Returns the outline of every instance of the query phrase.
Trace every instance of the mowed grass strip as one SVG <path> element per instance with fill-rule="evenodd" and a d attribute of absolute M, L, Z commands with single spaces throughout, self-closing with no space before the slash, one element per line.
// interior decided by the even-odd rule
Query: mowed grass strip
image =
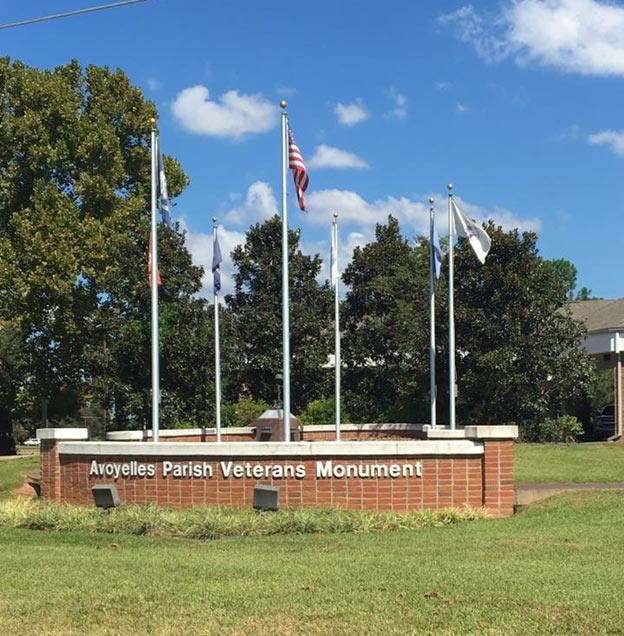
<path fill-rule="evenodd" d="M 52 533 L 1 527 L 2 573 L 0 580 L 0 633 L 24 636 L 183 635 L 384 635 L 425 634 L 448 635 L 615 635 L 624 633 L 624 609 L 620 601 L 621 573 L 624 568 L 624 497 L 618 492 L 593 492 L 553 498 L 508 519 L 476 521 L 437 528 L 361 534 L 326 534 L 275 536 L 216 541 L 201 541 L 78 533 Z"/>
<path fill-rule="evenodd" d="M 583 443 L 581 444 L 515 444 L 514 449 L 514 475 L 516 483 L 563 483 L 624 482 L 624 443 Z"/>

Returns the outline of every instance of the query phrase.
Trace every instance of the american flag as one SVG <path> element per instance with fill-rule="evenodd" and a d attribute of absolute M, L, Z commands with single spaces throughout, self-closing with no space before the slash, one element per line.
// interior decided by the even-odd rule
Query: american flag
<path fill-rule="evenodd" d="M 304 195 L 309 183 L 309 177 L 299 148 L 296 143 L 291 129 L 288 126 L 289 156 L 289 167 L 293 172 L 293 176 L 297 194 L 298 203 L 301 210 L 306 211 Z"/>
<path fill-rule="evenodd" d="M 148 250 L 148 282 L 151 289 L 152 286 L 152 234 L 151 231 L 149 235 Z M 160 271 L 158 268 L 157 275 L 157 284 L 158 286 L 162 285 L 162 281 Z"/>

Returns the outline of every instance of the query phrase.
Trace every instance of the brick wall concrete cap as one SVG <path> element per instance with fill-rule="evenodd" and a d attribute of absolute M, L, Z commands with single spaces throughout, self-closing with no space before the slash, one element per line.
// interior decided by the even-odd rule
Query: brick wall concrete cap
<path fill-rule="evenodd" d="M 142 441 L 144 437 L 144 432 L 141 430 L 134 430 L 132 431 L 114 431 L 106 433 L 106 439 L 109 441 Z"/>
<path fill-rule="evenodd" d="M 422 431 L 424 425 L 420 424 L 406 423 L 377 423 L 355 424 L 347 424 L 341 423 L 341 431 L 379 431 L 383 432 L 402 431 Z M 335 424 L 328 425 L 304 425 L 304 432 L 331 432 L 335 431 Z"/>
<path fill-rule="evenodd" d="M 425 428 L 427 435 L 427 439 L 466 439 L 466 433 L 464 429 L 429 428 Z"/>
<path fill-rule="evenodd" d="M 491 439 L 512 440 L 518 438 L 518 427 L 514 425 L 504 426 L 506 425 L 495 425 L 491 426 L 483 425 L 477 425 L 475 426 L 468 426 L 465 428 L 466 438 L 471 439 Z"/>
<path fill-rule="evenodd" d="M 471 440 L 422 440 L 420 441 L 375 441 L 331 442 L 263 442 L 206 443 L 164 442 L 68 442 L 59 444 L 59 453 L 65 455 L 120 456 L 146 456 L 179 457 L 183 456 L 232 458 L 247 457 L 258 459 L 278 457 L 342 457 L 421 456 L 454 456 L 483 455 L 484 447 L 480 442 Z"/>
<path fill-rule="evenodd" d="M 159 438 L 176 437 L 186 437 L 184 436 L 194 437 L 202 435 L 216 435 L 216 428 L 211 428 L 177 429 L 161 429 L 159 432 Z M 152 438 L 152 431 L 132 430 L 134 431 L 113 431 L 106 434 L 106 439 L 110 441 L 143 441 L 144 435 L 148 438 Z M 251 427 L 233 427 L 221 429 L 222 434 L 248 436 L 255 432 L 255 428 Z"/>
<path fill-rule="evenodd" d="M 37 438 L 40 440 L 88 440 L 88 430 L 85 428 L 45 428 L 43 429 L 37 429 Z"/>

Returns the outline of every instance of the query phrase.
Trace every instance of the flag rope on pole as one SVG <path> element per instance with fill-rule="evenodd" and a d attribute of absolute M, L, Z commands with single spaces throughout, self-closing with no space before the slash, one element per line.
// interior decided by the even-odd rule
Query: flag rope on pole
<path fill-rule="evenodd" d="M 434 198 L 429 198 L 430 208 L 430 422 L 432 429 L 436 428 L 437 421 L 436 408 L 437 391 L 436 384 L 436 347 L 435 324 L 435 282 L 437 269 L 435 260 L 439 257 L 435 250 L 439 250 L 435 235 L 435 223 Z"/>
<path fill-rule="evenodd" d="M 288 132 L 289 128 L 286 108 L 287 102 L 283 100 L 280 104 L 282 111 L 282 243 L 282 333 L 283 355 L 283 419 L 284 441 L 289 442 L 291 438 L 290 433 L 290 344 L 289 339 L 290 335 L 289 322 L 289 292 L 288 279 L 289 275 L 288 264 L 288 226 L 287 203 L 287 169 L 289 164 L 288 157 L 289 153 Z"/>
<path fill-rule="evenodd" d="M 158 167 L 157 157 L 158 153 L 158 139 L 156 127 L 156 120 L 152 118 L 151 145 L 151 247 L 150 253 L 151 259 L 151 344 L 152 398 L 152 441 L 156 444 L 159 440 L 159 417 L 160 395 L 159 358 L 159 332 L 158 309 L 158 275 L 157 224 L 156 220 Z"/>
<path fill-rule="evenodd" d="M 449 280 L 448 284 L 449 292 L 449 425 L 451 430 L 456 429 L 455 396 L 456 389 L 455 378 L 455 331 L 454 308 L 454 229 L 452 209 L 453 199 L 453 185 L 448 183 L 448 212 L 449 234 Z"/>
<path fill-rule="evenodd" d="M 331 271 L 330 273 L 331 281 L 334 291 L 334 316 L 335 338 L 335 434 L 335 438 L 338 443 L 341 439 L 341 353 L 339 310 L 339 285 L 338 262 L 338 214 L 334 211 L 333 218 L 331 240 Z"/>
<path fill-rule="evenodd" d="M 214 324 L 215 352 L 215 411 L 216 439 L 219 444 L 221 441 L 221 380 L 220 357 L 219 309 L 219 294 L 221 287 L 221 274 L 220 267 L 222 260 L 221 250 L 218 239 L 217 228 L 217 218 L 213 216 L 213 258 L 212 262 L 213 284 Z"/>

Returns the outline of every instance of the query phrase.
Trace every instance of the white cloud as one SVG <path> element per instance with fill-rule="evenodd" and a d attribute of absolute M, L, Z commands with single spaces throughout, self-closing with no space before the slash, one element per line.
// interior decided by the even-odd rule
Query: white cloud
<path fill-rule="evenodd" d="M 624 131 L 605 130 L 588 136 L 588 142 L 593 145 L 605 145 L 618 156 L 624 156 Z"/>
<path fill-rule="evenodd" d="M 422 201 L 412 200 L 406 197 L 397 197 L 389 196 L 385 199 L 368 202 L 355 191 L 333 190 L 313 191 L 306 199 L 310 211 L 308 218 L 310 223 L 329 227 L 334 212 L 339 212 L 338 223 L 348 225 L 367 235 L 372 231 L 376 223 L 385 223 L 389 214 L 398 219 L 405 233 L 428 234 L 429 222 L 429 204 L 425 196 Z M 469 216 L 476 219 L 480 223 L 490 219 L 508 230 L 517 228 L 521 231 L 538 231 L 541 226 L 539 219 L 535 218 L 524 219 L 516 217 L 511 211 L 499 207 L 489 210 L 456 197 L 456 201 Z M 448 231 L 446 208 L 446 195 L 434 195 L 434 200 L 440 202 L 436 207 L 439 227 Z"/>
<path fill-rule="evenodd" d="M 261 222 L 273 216 L 278 213 L 278 208 L 276 199 L 269 184 L 261 181 L 256 181 L 249 187 L 244 201 L 241 205 L 234 208 L 225 213 L 223 217 L 226 222 L 241 226 L 247 226 L 252 223 Z"/>
<path fill-rule="evenodd" d="M 275 127 L 279 120 L 279 108 L 260 94 L 248 95 L 240 94 L 234 90 L 226 92 L 216 101 L 211 101 L 208 88 L 198 85 L 181 91 L 172 105 L 172 114 L 184 129 L 192 133 L 223 138 L 241 139 L 248 135 L 267 132 Z"/>
<path fill-rule="evenodd" d="M 370 115 L 362 103 L 361 99 L 357 99 L 353 104 L 346 104 L 338 103 L 335 107 L 334 111 L 337 116 L 339 123 L 346 126 L 352 126 L 368 119 Z"/>
<path fill-rule="evenodd" d="M 593 0 L 515 0 L 506 4 L 498 16 L 484 18 L 469 4 L 458 11 L 438 17 L 439 23 L 454 26 L 456 37 L 473 45 L 479 56 L 490 63 L 513 57 L 518 65 L 533 63 L 567 72 L 585 75 L 624 75 L 624 7 L 610 3 Z"/>
<path fill-rule="evenodd" d="M 369 202 L 356 192 L 343 190 L 321 190 L 310 193 L 307 199 L 310 214 L 294 216 L 291 220 L 302 227 L 302 251 L 308 255 L 320 254 L 324 262 L 319 280 L 323 281 L 329 277 L 329 240 L 305 241 L 314 226 L 316 234 L 319 227 L 326 229 L 328 238 L 334 212 L 338 212 L 339 236 L 339 268 L 342 273 L 351 260 L 354 248 L 374 241 L 376 224 L 385 223 L 390 214 L 399 220 L 404 237 L 414 238 L 418 235 L 429 235 L 429 211 L 428 194 L 420 201 L 391 196 Z M 249 187 L 243 204 L 220 216 L 224 221 L 224 225 L 219 227 L 219 240 L 223 256 L 222 271 L 222 287 L 224 295 L 232 292 L 234 287 L 230 254 L 237 245 L 243 245 L 249 225 L 264 221 L 278 212 L 277 203 L 269 185 L 263 182 L 255 182 Z M 468 215 L 480 223 L 490 219 L 507 230 L 517 228 L 521 231 L 539 231 L 541 225 L 539 219 L 534 218 L 524 219 L 516 217 L 511 211 L 499 207 L 489 210 L 456 197 L 459 206 Z M 201 296 L 212 298 L 212 233 L 191 232 L 181 218 L 181 228 L 187 232 L 186 243 L 196 265 L 202 265 L 205 271 Z M 441 236 L 448 232 L 446 195 L 432 195 L 437 203 L 436 214 L 437 223 Z M 242 231 L 231 229 L 231 225 L 240 225 Z"/>
<path fill-rule="evenodd" d="M 407 117 L 407 97 L 403 94 L 399 92 L 394 88 L 390 88 L 387 92 L 393 102 L 394 106 L 385 116 L 389 118 L 394 118 L 402 120 Z"/>
<path fill-rule="evenodd" d="M 453 85 L 449 82 L 445 81 L 440 81 L 440 80 L 435 82 L 435 85 L 436 89 L 442 91 L 450 89 Z"/>
<path fill-rule="evenodd" d="M 457 103 L 456 106 L 456 111 L 459 113 L 465 113 L 469 112 L 469 108 L 465 105 L 461 103 Z"/>
<path fill-rule="evenodd" d="M 323 144 L 317 147 L 314 154 L 307 163 L 309 167 L 314 168 L 368 168 L 369 164 L 355 154 L 345 150 Z"/>
<path fill-rule="evenodd" d="M 361 228 L 372 227 L 377 223 L 384 222 L 390 213 L 401 221 L 408 221 L 411 225 L 415 224 L 422 229 L 426 227 L 428 216 L 428 206 L 420 202 L 411 201 L 404 197 L 398 198 L 390 196 L 386 199 L 368 202 L 355 192 L 334 189 L 314 191 L 308 195 L 306 199 L 310 212 L 309 217 L 310 223 L 330 226 L 333 212 L 339 212 L 339 223 L 347 223 Z"/>

